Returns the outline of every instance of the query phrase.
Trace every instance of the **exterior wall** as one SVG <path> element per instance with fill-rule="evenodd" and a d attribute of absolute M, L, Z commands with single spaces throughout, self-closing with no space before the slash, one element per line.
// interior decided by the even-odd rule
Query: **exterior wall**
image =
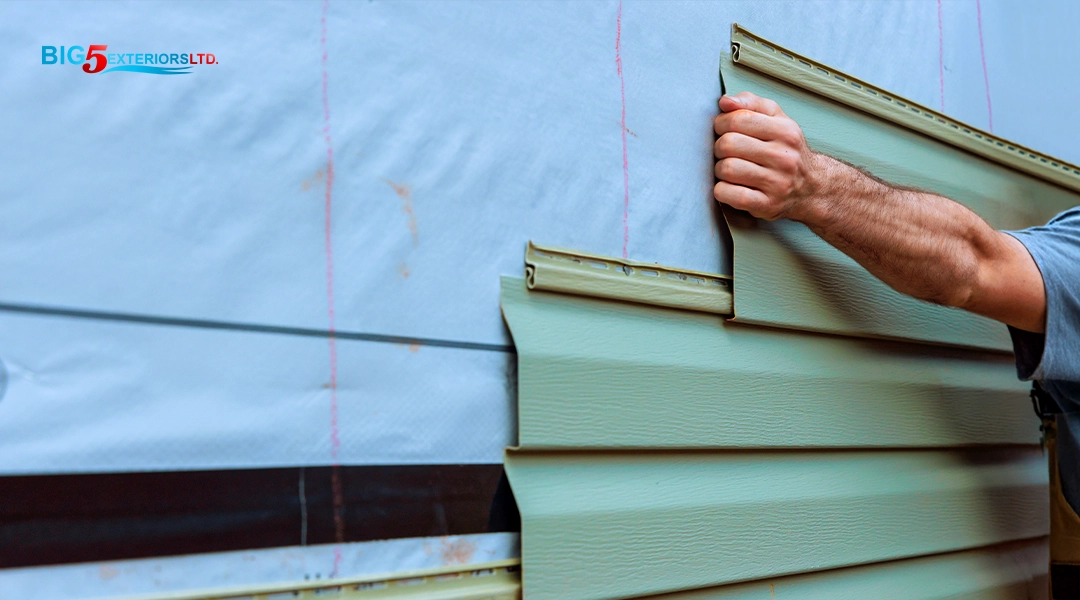
<path fill-rule="evenodd" d="M 1074 41 L 1078 8 L 1065 0 L 1029 7 L 1021 2 L 816 2 L 810 1 L 494 3 L 446 2 L 329 2 L 250 3 L 0 2 L 0 47 L 9 61 L 0 69 L 3 179 L 0 232 L 0 472 L 8 476 L 356 466 L 501 464 L 505 446 L 518 443 L 514 350 L 499 312 L 499 275 L 520 273 L 520 251 L 528 240 L 742 278 L 766 291 L 778 283 L 745 251 L 732 253 L 726 225 L 711 199 L 710 121 L 716 110 L 716 63 L 735 21 L 798 50 L 958 118 L 1077 162 L 1076 80 L 1065 76 L 1080 58 Z M 710 424 L 727 423 L 725 444 L 798 448 L 835 445 L 951 448 L 955 445 L 1033 443 L 1000 358 L 986 359 L 935 348 L 931 362 L 905 346 L 871 346 L 898 359 L 880 378 L 869 367 L 824 381 L 787 384 L 804 395 L 771 395 L 778 404 L 735 413 L 669 423 L 694 433 L 688 443 L 711 448 Z M 186 75 L 165 77 L 126 72 L 86 75 L 75 65 L 41 65 L 41 46 L 107 43 L 111 52 L 214 52 L 221 63 Z M 778 305 L 745 286 L 737 317 L 779 327 L 926 340 L 933 327 L 910 318 L 899 333 L 880 315 L 860 323 L 827 311 L 753 313 Z M 640 413 L 632 439 L 618 439 L 603 419 L 545 425 L 528 414 L 521 443 L 569 447 L 579 443 L 650 444 L 663 441 Z M 1040 187 L 957 158 L 948 163 L 967 176 L 943 191 L 1005 198 L 1006 204 Z M 869 159 L 864 149 L 829 144 L 828 129 L 849 127 L 807 107 L 808 132 L 823 149 Z M 685 372 L 686 408 L 699 409 L 717 375 L 707 369 Z M 843 275 L 836 287 L 876 291 L 834 256 L 814 254 Z M 887 176 L 930 186 L 954 182 L 910 172 L 877 157 Z M 862 346 L 850 344 L 806 365 L 858 363 Z M 292 527 L 282 544 L 304 539 L 303 486 L 298 486 Z M 824 397 L 878 412 L 847 411 L 859 426 L 846 430 Z M 18 539 L 41 519 L 3 522 L 0 539 Z M 820 296 L 793 287 L 782 295 L 819 309 Z M 722 377 L 755 382 L 754 365 L 733 365 Z M 149 537 L 171 530 L 162 521 L 130 519 Z M 327 501 L 311 519 L 333 524 L 338 507 Z M 815 410 L 816 429 L 801 427 L 801 407 Z M 755 424 L 779 418 L 783 437 Z M 809 353 L 819 338 L 799 335 Z M 970 410 L 985 397 L 991 412 Z M 902 133 L 875 139 L 907 143 Z"/>
<path fill-rule="evenodd" d="M 545 292 L 514 278 L 503 278 L 502 306 L 518 350 L 520 447 L 508 451 L 505 464 L 522 513 L 523 588 L 526 598 L 738 597 L 780 588 L 800 597 L 821 593 L 877 597 L 887 581 L 891 598 L 1026 598 L 1045 592 L 1045 536 L 1048 530 L 1047 465 L 1022 383 L 1016 381 L 1005 326 L 894 293 L 801 225 L 783 221 L 768 223 L 726 207 L 734 254 L 732 321 L 638 294 L 622 297 L 588 284 Z M 764 76 L 750 71 L 750 49 L 732 45 L 736 63 L 721 61 L 729 93 L 748 90 L 775 100 L 806 129 L 809 142 L 891 181 L 936 191 L 962 201 L 997 227 L 1032 226 L 1077 203 L 1080 169 L 1018 151 L 1012 143 L 952 122 L 890 92 L 875 89 L 873 97 L 905 109 L 897 113 L 860 105 L 867 87 L 860 83 L 855 103 L 814 88 L 851 78 L 747 35 L 738 38 L 788 62 Z M 1004 150 L 973 155 L 953 129 Z M 1016 570 L 982 569 L 974 564 L 1015 560 Z M 911 584 L 940 578 L 951 582 L 945 587 Z M 908 110 L 930 119 L 908 124 Z"/>

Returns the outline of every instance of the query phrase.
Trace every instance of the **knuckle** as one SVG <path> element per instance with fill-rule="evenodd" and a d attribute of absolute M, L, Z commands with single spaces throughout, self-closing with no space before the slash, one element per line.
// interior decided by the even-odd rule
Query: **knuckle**
<path fill-rule="evenodd" d="M 728 165 L 729 161 L 723 159 L 716 162 L 715 173 L 717 177 L 721 181 L 725 180 L 729 172 L 730 167 Z"/>
<path fill-rule="evenodd" d="M 778 199 L 787 198 L 791 196 L 794 189 L 793 181 L 791 178 L 781 177 L 773 181 L 771 188 L 774 192 L 771 196 Z"/>
<path fill-rule="evenodd" d="M 735 175 L 737 168 L 734 162 L 729 159 L 724 159 L 718 163 L 718 175 L 720 179 L 725 180 L 732 179 Z"/>
<path fill-rule="evenodd" d="M 735 186 L 721 182 L 714 187 L 714 197 L 717 201 L 737 208 L 741 206 L 740 197 Z"/>
<path fill-rule="evenodd" d="M 802 143 L 803 135 L 801 129 L 793 120 L 785 119 L 782 130 L 782 140 L 790 146 L 798 147 Z"/>
<path fill-rule="evenodd" d="M 780 170 L 786 173 L 793 173 L 797 170 L 799 162 L 799 158 L 797 153 L 789 149 L 782 149 L 774 159 Z"/>
<path fill-rule="evenodd" d="M 730 133 L 726 133 L 717 140 L 717 147 L 721 155 L 726 157 L 732 155 L 735 150 L 735 136 Z"/>
<path fill-rule="evenodd" d="M 746 129 L 750 123 L 751 115 L 748 111 L 742 110 L 731 113 L 730 120 L 730 130 L 735 131 L 742 131 Z"/>
<path fill-rule="evenodd" d="M 773 194 L 765 194 L 765 196 L 759 204 L 758 217 L 770 221 L 777 220 L 781 215 L 781 209 L 782 203 L 773 198 Z"/>
<path fill-rule="evenodd" d="M 719 136 L 733 129 L 732 119 L 733 113 L 726 113 L 719 115 L 716 119 L 715 131 Z"/>

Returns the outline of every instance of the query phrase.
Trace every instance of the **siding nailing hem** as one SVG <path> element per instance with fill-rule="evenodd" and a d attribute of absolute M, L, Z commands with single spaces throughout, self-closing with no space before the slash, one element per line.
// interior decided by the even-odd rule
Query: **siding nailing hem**
<path fill-rule="evenodd" d="M 595 255 L 567 249 L 539 246 L 530 241 L 527 247 L 525 259 L 525 276 L 528 289 L 558 292 L 626 301 L 730 316 L 733 311 L 732 282 L 730 277 L 718 274 L 700 272 L 623 259 Z"/>

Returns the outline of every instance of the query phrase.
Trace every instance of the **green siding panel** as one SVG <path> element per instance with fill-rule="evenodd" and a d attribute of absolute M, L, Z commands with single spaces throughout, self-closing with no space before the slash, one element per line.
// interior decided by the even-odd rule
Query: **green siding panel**
<path fill-rule="evenodd" d="M 734 243 L 734 320 L 749 323 L 860 336 L 908 339 L 932 343 L 1011 351 L 1006 327 L 984 318 L 914 300 L 898 294 L 800 224 L 789 221 L 766 222 L 729 209 L 725 210 Z M 887 181 L 940 193 L 961 202 L 999 228 L 1018 228 L 1045 223 L 1051 216 L 1080 203 L 1080 195 L 931 138 L 736 65 L 725 56 L 722 66 L 729 93 L 748 91 L 774 99 L 801 125 L 812 148 L 863 167 Z"/>
<path fill-rule="evenodd" d="M 654 596 L 656 600 L 987 600 L 1034 600 L 1047 598 L 1047 568 L 1049 557 L 1046 537 L 999 546 L 823 572 L 769 579 L 715 588 Z"/>
<path fill-rule="evenodd" d="M 1043 536 L 1048 532 L 1046 461 L 1037 447 L 999 451 L 813 452 L 577 453 L 508 451 L 505 464 L 522 514 L 523 584 L 527 600 L 579 600 L 632 597 L 976 547 L 1005 541 Z"/>
<path fill-rule="evenodd" d="M 1010 357 L 872 340 L 860 340 L 735 325 L 713 315 L 545 292 L 528 292 L 522 279 L 503 278 L 502 307 L 518 351 L 519 444 L 533 449 L 588 448 L 919 447 L 988 444 L 1038 444 L 1038 421 L 1032 412 L 1026 385 L 1017 381 Z"/>

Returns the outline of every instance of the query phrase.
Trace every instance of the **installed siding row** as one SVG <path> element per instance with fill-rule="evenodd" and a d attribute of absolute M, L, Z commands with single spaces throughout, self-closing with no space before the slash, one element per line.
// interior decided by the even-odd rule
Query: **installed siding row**
<path fill-rule="evenodd" d="M 727 325 L 719 318 L 703 314 L 556 293 L 527 291 L 523 279 L 504 278 L 501 304 L 518 348 L 520 447 L 507 452 L 506 467 L 522 516 L 523 583 L 526 599 L 590 599 L 637 597 L 982 547 L 1046 535 L 1046 461 L 1037 443 L 1037 422 L 1009 363 L 994 355 L 961 358 L 951 351 L 918 352 L 919 346 Z M 980 396 L 987 400 L 981 411 L 973 409 Z"/>

